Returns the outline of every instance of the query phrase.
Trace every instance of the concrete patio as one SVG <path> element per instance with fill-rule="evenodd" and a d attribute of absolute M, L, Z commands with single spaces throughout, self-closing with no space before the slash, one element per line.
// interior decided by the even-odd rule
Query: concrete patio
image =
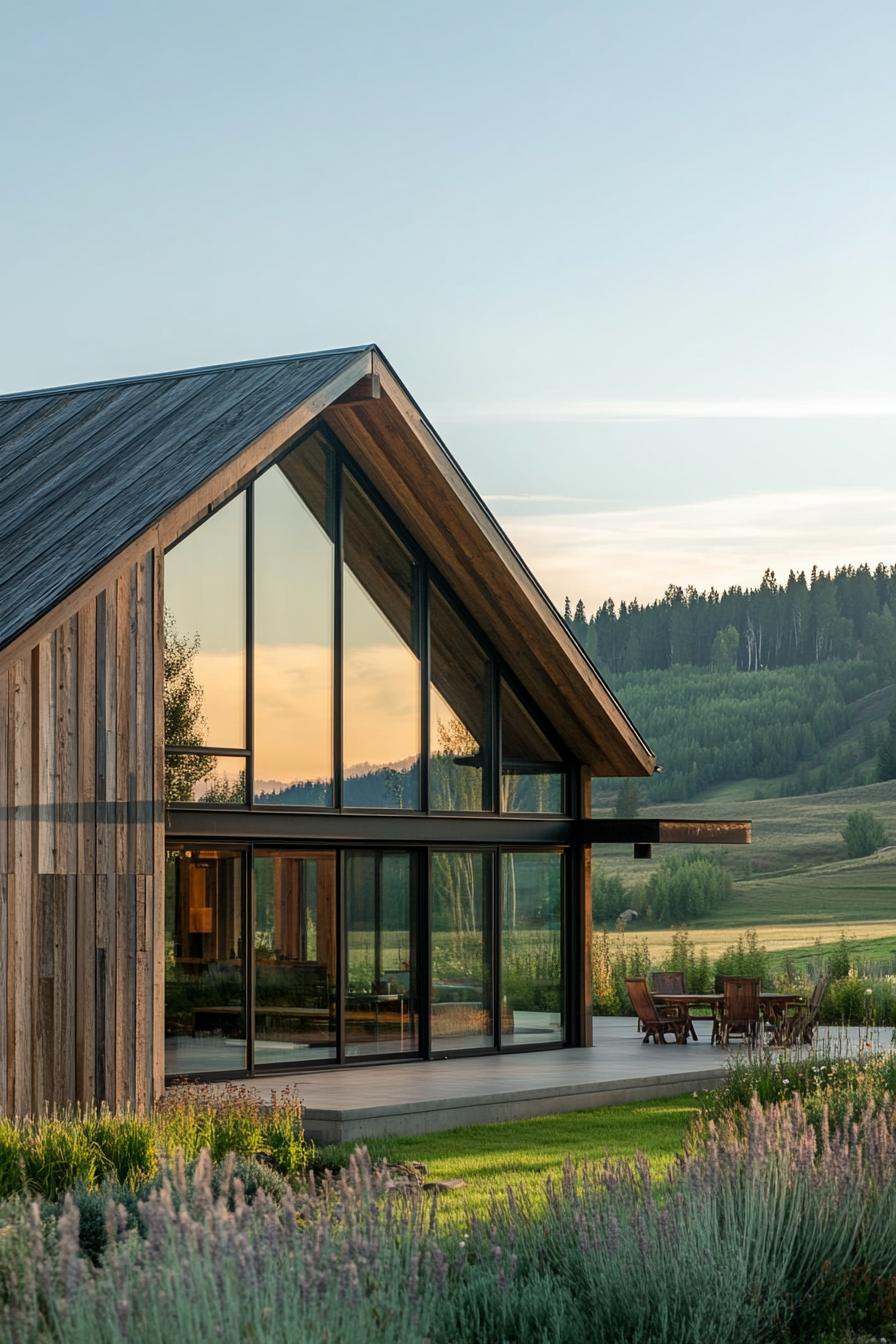
<path fill-rule="evenodd" d="M 353 1141 L 375 1136 L 421 1134 L 473 1124 L 491 1123 L 695 1092 L 712 1088 L 722 1080 L 729 1062 L 744 1047 L 722 1050 L 709 1044 L 710 1022 L 698 1022 L 699 1040 L 683 1047 L 642 1045 L 632 1017 L 595 1019 L 594 1047 L 296 1073 L 249 1080 L 245 1085 L 264 1096 L 290 1086 L 305 1102 L 307 1132 L 318 1143 Z M 860 1028 L 820 1030 L 817 1049 L 835 1054 L 855 1053 L 866 1033 Z M 877 1050 L 891 1047 L 891 1030 L 883 1028 L 872 1041 Z"/>

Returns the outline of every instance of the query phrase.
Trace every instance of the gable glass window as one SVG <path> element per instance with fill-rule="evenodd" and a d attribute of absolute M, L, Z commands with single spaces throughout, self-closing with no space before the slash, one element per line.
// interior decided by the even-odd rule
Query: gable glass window
<path fill-rule="evenodd" d="M 340 446 L 325 431 L 313 431 L 165 554 L 165 734 L 167 803 L 274 809 L 355 809 L 459 814 L 564 815 L 568 802 L 567 767 L 547 732 L 499 672 L 499 663 L 420 555 L 378 503 Z"/>
<path fill-rule="evenodd" d="M 349 471 L 343 469 L 343 796 L 346 807 L 419 810 L 420 800 L 421 679 L 417 601 L 418 576 L 416 564 Z"/>
<path fill-rule="evenodd" d="M 476 812 L 490 809 L 490 752 L 489 745 L 491 677 L 489 661 L 461 618 L 438 589 L 430 585 L 430 807 L 435 811 Z"/>
<path fill-rule="evenodd" d="M 501 681 L 502 811 L 509 813 L 540 814 L 563 814 L 566 806 L 566 771 L 557 751 L 507 682 Z"/>
<path fill-rule="evenodd" d="M 302 443 L 256 481 L 254 488 L 254 799 L 261 804 L 332 807 L 334 800 L 333 744 L 334 549 L 330 479 L 330 451 L 317 436 Z"/>
<path fill-rule="evenodd" d="M 246 497 L 241 494 L 215 513 L 168 552 L 165 562 L 165 689 L 166 795 L 168 801 L 245 802 L 245 757 L 233 751 L 246 748 Z M 183 754 L 188 748 L 200 748 L 198 752 Z"/>

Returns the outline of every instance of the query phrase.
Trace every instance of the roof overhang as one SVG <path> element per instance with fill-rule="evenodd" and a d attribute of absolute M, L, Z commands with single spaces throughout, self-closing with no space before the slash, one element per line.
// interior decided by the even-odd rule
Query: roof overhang
<path fill-rule="evenodd" d="M 321 375 L 308 395 L 289 401 L 290 358 L 188 372 L 193 377 L 222 373 L 245 380 L 286 378 L 287 388 L 266 422 L 264 407 L 237 400 L 225 412 L 212 394 L 212 413 L 186 449 L 178 451 L 159 428 L 154 441 L 162 446 L 164 463 L 191 467 L 189 485 L 154 517 L 148 508 L 130 530 L 122 526 L 105 555 L 99 555 L 93 569 L 86 561 L 69 587 L 48 585 L 46 606 L 31 613 L 9 632 L 0 653 L 0 671 L 103 588 L 132 559 L 148 550 L 163 551 L 211 511 L 224 503 L 316 422 L 331 427 L 451 586 L 540 709 L 571 760 L 593 774 L 604 776 L 645 776 L 654 773 L 656 759 L 535 578 L 379 350 L 372 346 L 294 358 L 293 363 L 337 357 L 333 377 Z M 84 387 L 39 394 L 65 407 L 67 393 L 91 391 Z M 135 463 L 137 486 L 141 464 L 139 436 L 123 460 Z M 257 426 L 240 445 L 240 427 Z M 206 450 L 220 443 L 217 458 Z M 175 380 L 189 375 L 162 375 Z"/>
<path fill-rule="evenodd" d="M 372 351 L 371 376 L 322 412 L 321 418 L 335 432 L 446 579 L 537 704 L 571 757 L 599 776 L 647 776 L 654 772 L 656 759 L 535 578 L 380 352 Z"/>

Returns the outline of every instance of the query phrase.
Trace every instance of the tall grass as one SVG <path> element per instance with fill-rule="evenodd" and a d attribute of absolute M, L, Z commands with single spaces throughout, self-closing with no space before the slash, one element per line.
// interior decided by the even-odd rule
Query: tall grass
<path fill-rule="evenodd" d="M 233 1084 L 218 1090 L 202 1085 L 186 1085 L 169 1089 L 150 1117 L 125 1110 L 114 1114 L 105 1107 L 64 1108 L 16 1121 L 0 1118 L 0 1199 L 19 1193 L 30 1193 L 54 1201 L 76 1186 L 94 1190 L 110 1180 L 136 1191 L 156 1176 L 162 1161 L 180 1151 L 189 1163 L 207 1149 L 215 1163 L 230 1155 L 267 1160 L 282 1174 L 290 1178 L 307 1171 L 314 1145 L 305 1138 L 302 1103 L 288 1088 L 264 1101 L 249 1089 Z"/>
<path fill-rule="evenodd" d="M 700 1148 L 681 1159 L 667 1180 L 653 1180 L 646 1163 L 569 1163 L 536 1210 L 519 1191 L 495 1196 L 488 1214 L 448 1228 L 436 1225 L 431 1195 L 395 1184 L 387 1170 L 374 1170 L 361 1152 L 339 1178 L 285 1189 L 279 1202 L 260 1193 L 248 1204 L 231 1165 L 217 1186 L 207 1151 L 190 1176 L 181 1158 L 165 1168 L 161 1183 L 139 1206 L 140 1232 L 130 1229 L 123 1209 L 108 1205 L 106 1250 L 95 1267 L 79 1250 L 79 1211 L 71 1199 L 52 1227 L 21 1199 L 0 1204 L 0 1338 L 16 1343 L 46 1338 L 66 1344 L 128 1340 L 156 1344 L 203 1339 L 318 1344 L 481 1344 L 486 1341 L 582 1344 L 725 1344 L 822 1341 L 848 1325 L 880 1329 L 894 1314 L 896 1268 L 896 1118 L 891 1107 L 869 1103 L 850 1125 L 813 1127 L 798 1099 L 764 1108 L 754 1101 L 746 1123 L 710 1122 Z"/>

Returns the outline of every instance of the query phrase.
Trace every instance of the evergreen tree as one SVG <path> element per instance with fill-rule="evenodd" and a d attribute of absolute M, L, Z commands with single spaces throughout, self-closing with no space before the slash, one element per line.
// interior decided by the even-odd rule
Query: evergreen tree
<path fill-rule="evenodd" d="M 628 778 L 623 780 L 617 793 L 614 811 L 614 816 L 618 819 L 631 819 L 638 816 L 640 808 L 640 792 L 637 780 Z"/>
<path fill-rule="evenodd" d="M 878 752 L 878 777 L 881 781 L 896 779 L 896 704 L 893 705 L 888 720 L 888 732 L 881 745 Z"/>

